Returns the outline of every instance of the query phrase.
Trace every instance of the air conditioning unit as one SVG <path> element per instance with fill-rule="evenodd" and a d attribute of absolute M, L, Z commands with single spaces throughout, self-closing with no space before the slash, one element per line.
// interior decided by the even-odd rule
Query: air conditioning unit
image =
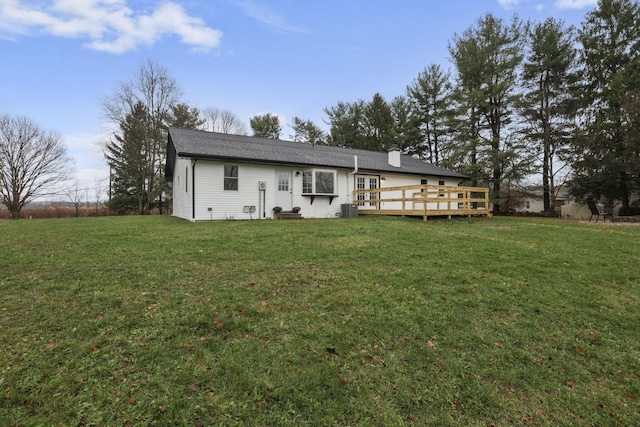
<path fill-rule="evenodd" d="M 354 218 L 358 217 L 358 208 L 357 204 L 351 203 L 344 203 L 346 204 L 341 204 L 341 217 L 344 218 Z"/>

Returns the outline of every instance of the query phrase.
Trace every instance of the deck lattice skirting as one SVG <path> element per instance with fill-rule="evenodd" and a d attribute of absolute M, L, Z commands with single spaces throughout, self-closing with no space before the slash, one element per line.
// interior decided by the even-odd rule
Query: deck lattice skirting
<path fill-rule="evenodd" d="M 450 220 L 451 216 L 464 216 L 483 215 L 490 216 L 489 205 L 489 188 L 473 187 L 426 185 L 414 185 L 373 189 L 357 190 L 353 191 L 353 203 L 358 204 L 358 215 L 381 215 L 422 216 L 425 222 L 429 216 L 447 216 Z"/>

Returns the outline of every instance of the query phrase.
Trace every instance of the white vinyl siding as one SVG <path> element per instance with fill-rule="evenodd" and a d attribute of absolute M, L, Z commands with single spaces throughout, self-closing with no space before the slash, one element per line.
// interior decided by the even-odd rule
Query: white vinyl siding
<path fill-rule="evenodd" d="M 191 180 L 191 175 L 190 171 L 191 167 L 191 160 L 186 158 L 178 158 L 176 160 L 174 180 L 173 193 L 173 215 L 182 218 L 189 220 L 192 220 L 191 209 L 192 191 Z"/>
<path fill-rule="evenodd" d="M 190 159 L 177 157 L 175 169 L 173 193 L 173 215 L 188 220 L 200 221 L 234 219 L 265 219 L 272 218 L 276 192 L 279 185 L 278 174 L 284 169 L 269 165 L 237 164 L 237 191 L 224 190 L 225 166 L 230 164 L 222 162 L 199 160 L 194 162 Z M 352 202 L 352 192 L 356 186 L 367 186 L 371 184 L 370 180 L 378 175 L 354 174 L 346 170 L 330 171 L 334 174 L 333 195 L 310 195 L 308 187 L 303 189 L 303 180 L 305 173 L 317 170 L 305 170 L 292 167 L 291 172 L 290 188 L 293 206 L 301 207 L 300 214 L 305 218 L 335 218 L 340 211 L 340 204 Z M 420 184 L 422 177 L 384 173 L 386 180 L 377 184 L 383 187 L 390 187 Z M 400 203 L 386 202 L 380 207 L 390 210 Z M 445 185 L 457 185 L 457 180 L 445 178 Z M 251 213 L 243 211 L 245 206 L 255 206 L 255 211 Z M 260 191 L 259 182 L 266 182 L 266 191 Z M 368 204 L 360 208 L 375 209 Z M 434 177 L 431 182 L 438 182 L 439 177 Z M 261 202 L 264 194 L 264 210 Z M 195 204 L 195 215 L 191 210 Z"/>

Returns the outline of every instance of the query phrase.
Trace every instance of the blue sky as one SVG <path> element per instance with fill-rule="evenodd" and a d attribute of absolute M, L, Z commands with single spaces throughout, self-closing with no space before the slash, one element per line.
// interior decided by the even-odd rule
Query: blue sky
<path fill-rule="evenodd" d="M 127 0 L 0 0 L 0 114 L 27 116 L 44 128 L 59 133 L 67 145 L 68 153 L 75 161 L 78 182 L 91 188 L 95 179 L 105 179 L 109 174 L 101 152 L 108 126 L 102 112 L 101 100 L 113 94 L 121 84 L 134 78 L 145 61 L 150 59 L 167 69 L 182 89 L 184 102 L 200 108 L 215 107 L 232 111 L 247 124 L 251 116 L 267 113 L 279 114 L 283 126 L 282 139 L 288 139 L 291 129 L 285 125 L 295 115 L 323 126 L 323 109 L 343 101 L 368 100 L 378 91 L 388 100 L 405 93 L 406 88 L 426 66 L 434 62 L 450 68 L 447 46 L 455 33 L 461 33 L 488 12 L 509 20 L 515 12 L 520 18 L 541 21 L 551 16 L 577 26 L 596 4 L 596 0 L 190 0 L 177 1 Z"/>

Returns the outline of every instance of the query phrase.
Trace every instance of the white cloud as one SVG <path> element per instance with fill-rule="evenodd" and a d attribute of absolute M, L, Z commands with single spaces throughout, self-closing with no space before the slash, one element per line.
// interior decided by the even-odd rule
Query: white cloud
<path fill-rule="evenodd" d="M 498 3 L 505 8 L 510 8 L 519 4 L 521 0 L 498 0 Z"/>
<path fill-rule="evenodd" d="M 202 19 L 189 16 L 182 7 L 174 2 L 164 2 L 150 13 L 136 13 L 128 7 L 126 0 L 56 0 L 47 2 L 43 7 L 41 2 L 31 2 L 20 0 L 3 0 L 0 4 L 0 32 L 14 34 L 28 34 L 35 30 L 62 37 L 88 39 L 86 46 L 96 50 L 118 54 L 133 50 L 142 45 L 151 45 L 157 42 L 164 36 L 176 35 L 183 43 L 201 51 L 208 51 L 218 46 L 223 32 L 208 27 Z"/>
<path fill-rule="evenodd" d="M 308 30 L 291 24 L 282 16 L 266 7 L 259 4 L 252 0 L 236 0 L 235 4 L 239 6 L 247 15 L 266 25 L 274 30 L 274 31 L 282 33 L 308 33 Z"/>
<path fill-rule="evenodd" d="M 592 7 L 597 5 L 597 0 L 558 0 L 555 2 L 555 6 L 560 9 L 582 9 L 588 7 Z"/>

